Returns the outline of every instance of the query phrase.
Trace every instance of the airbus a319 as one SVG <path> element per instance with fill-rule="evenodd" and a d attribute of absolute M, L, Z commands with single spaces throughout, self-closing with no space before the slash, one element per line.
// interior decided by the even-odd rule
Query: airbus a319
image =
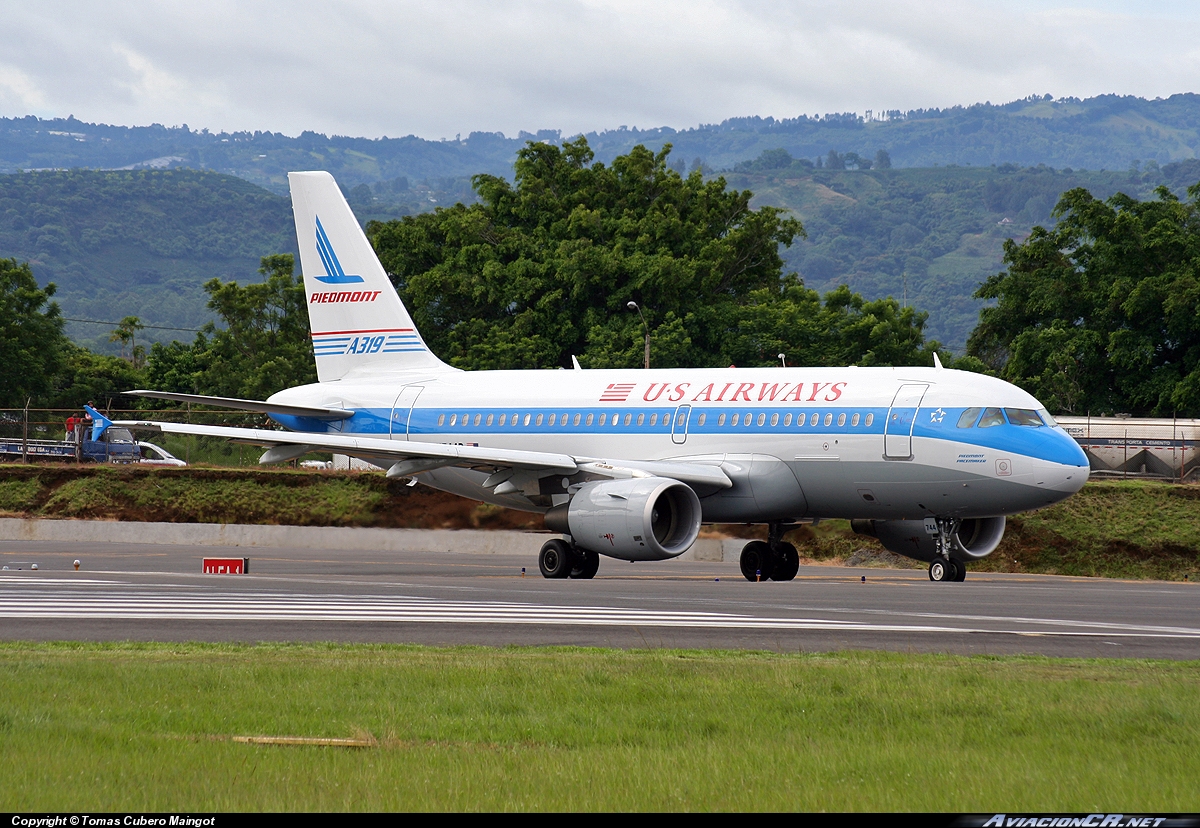
<path fill-rule="evenodd" d="M 263 412 L 287 430 L 252 429 L 129 420 L 117 424 L 139 430 L 218 436 L 267 447 L 259 462 L 278 464 L 317 450 L 350 455 L 441 490 L 511 508 L 543 513 L 546 526 L 563 537 L 549 540 L 539 554 L 539 568 L 546 578 L 592 578 L 602 556 L 631 561 L 672 559 L 691 547 L 704 523 L 767 524 L 769 540 L 745 544 L 740 569 L 748 580 L 791 580 L 798 571 L 798 553 L 782 536 L 798 523 L 841 517 L 894 552 L 929 563 L 931 581 L 962 581 L 969 562 L 995 551 L 1004 533 L 1006 515 L 1048 506 L 1081 489 L 1090 469 L 1083 451 L 1032 395 L 996 378 L 941 368 L 889 367 L 619 370 L 460 371 L 431 354 L 333 179 L 326 172 L 295 172 L 289 178 L 319 382 L 287 389 L 262 402 L 143 390 L 131 394 Z"/>

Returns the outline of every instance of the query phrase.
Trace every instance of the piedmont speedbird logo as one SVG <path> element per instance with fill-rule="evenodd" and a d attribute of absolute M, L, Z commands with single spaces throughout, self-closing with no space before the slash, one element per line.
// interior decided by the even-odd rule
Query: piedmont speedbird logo
<path fill-rule="evenodd" d="M 341 284 L 360 283 L 365 281 L 361 275 L 346 274 L 342 268 L 320 220 L 316 216 L 316 246 L 327 275 L 313 277 L 318 281 L 328 284 Z"/>

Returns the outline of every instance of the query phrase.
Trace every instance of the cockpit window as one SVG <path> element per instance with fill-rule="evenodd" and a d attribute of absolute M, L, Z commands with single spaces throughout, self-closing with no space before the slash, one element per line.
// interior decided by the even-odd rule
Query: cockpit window
<path fill-rule="evenodd" d="M 1005 424 L 1004 415 L 1001 408 L 986 408 L 980 421 L 977 427 L 984 428 L 991 427 Z"/>
<path fill-rule="evenodd" d="M 978 418 L 982 410 L 979 406 L 966 409 L 960 417 L 957 423 L 957 428 L 969 428 L 973 426 Z"/>
<path fill-rule="evenodd" d="M 1039 409 L 1037 412 L 1048 427 L 1057 427 L 1057 422 L 1047 409 Z"/>
<path fill-rule="evenodd" d="M 1036 411 L 1025 409 L 1006 408 L 1005 412 L 1010 423 L 1015 425 L 1033 427 L 1041 427 L 1043 424 Z"/>

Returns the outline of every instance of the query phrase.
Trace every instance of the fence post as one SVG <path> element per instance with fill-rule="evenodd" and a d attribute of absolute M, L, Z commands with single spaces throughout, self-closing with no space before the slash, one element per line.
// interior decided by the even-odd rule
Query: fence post
<path fill-rule="evenodd" d="M 29 405 L 31 400 L 28 398 L 24 409 L 23 426 L 22 451 L 22 464 L 28 464 L 28 417 Z"/>

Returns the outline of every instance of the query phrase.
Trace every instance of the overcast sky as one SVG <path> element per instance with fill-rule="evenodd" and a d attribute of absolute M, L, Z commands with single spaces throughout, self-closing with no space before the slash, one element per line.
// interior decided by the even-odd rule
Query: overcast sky
<path fill-rule="evenodd" d="M 793 0 L 789 2 L 568 0 L 393 2 L 93 2 L 0 3 L 0 115 L 67 116 L 113 124 L 189 124 L 193 129 L 281 131 L 293 136 L 306 128 L 333 135 L 450 137 L 475 131 L 561 129 L 569 133 L 628 126 L 682 128 L 744 115 L 791 117 L 799 114 L 932 107 L 1013 100 L 1033 93 L 1085 97 L 1112 92 L 1150 97 L 1200 90 L 1200 2 L 1104 0 L 980 1 Z"/>

